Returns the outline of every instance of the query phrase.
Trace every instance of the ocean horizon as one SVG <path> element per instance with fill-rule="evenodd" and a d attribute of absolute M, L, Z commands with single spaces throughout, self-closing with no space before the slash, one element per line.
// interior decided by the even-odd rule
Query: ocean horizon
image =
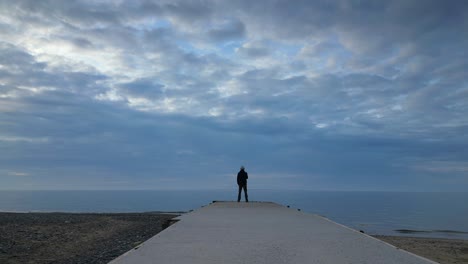
<path fill-rule="evenodd" d="M 390 235 L 447 238 L 458 239 L 468 239 L 468 192 L 381 192 L 359 191 L 304 191 L 282 190 L 260 190 L 250 189 L 249 194 L 249 200 L 253 202 L 258 201 L 269 201 L 310 213 L 321 215 L 339 223 L 372 235 Z M 117 213 L 140 212 L 185 212 L 196 209 L 215 201 L 232 201 L 237 199 L 237 190 L 115 190 L 32 191 L 0 190 L 0 212 L 61 212 L 84 213 Z"/>

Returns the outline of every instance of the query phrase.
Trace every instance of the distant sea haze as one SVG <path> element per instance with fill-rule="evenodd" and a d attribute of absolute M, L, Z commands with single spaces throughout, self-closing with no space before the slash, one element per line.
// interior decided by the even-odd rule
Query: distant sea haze
<path fill-rule="evenodd" d="M 331 192 L 260 190 L 249 190 L 249 200 L 254 201 L 270 201 L 311 213 L 319 214 L 337 222 L 369 234 L 374 234 L 431 237 L 468 239 L 468 192 Z M 0 211 L 19 212 L 110 212 L 187 211 L 196 209 L 215 200 L 235 200 L 237 196 L 237 190 L 198 190 L 196 191 L 0 191 Z"/>

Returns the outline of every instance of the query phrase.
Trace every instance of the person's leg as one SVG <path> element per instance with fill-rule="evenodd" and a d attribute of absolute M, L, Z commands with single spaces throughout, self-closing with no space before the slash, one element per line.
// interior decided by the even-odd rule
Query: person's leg
<path fill-rule="evenodd" d="M 247 189 L 247 185 L 245 185 L 243 186 L 244 190 L 245 198 L 246 202 L 248 202 L 248 196 Z"/>
<path fill-rule="evenodd" d="M 240 184 L 238 187 L 238 200 L 236 201 L 240 202 L 241 196 L 242 187 Z"/>

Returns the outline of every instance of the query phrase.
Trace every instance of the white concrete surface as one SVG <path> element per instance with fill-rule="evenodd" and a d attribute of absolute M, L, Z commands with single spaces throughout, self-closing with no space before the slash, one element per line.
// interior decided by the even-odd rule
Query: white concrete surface
<path fill-rule="evenodd" d="M 115 264 L 139 263 L 137 264 L 152 263 L 176 264 L 183 263 L 205 264 L 212 263 L 266 263 L 270 264 L 289 263 L 365 263 L 374 264 L 397 263 L 403 264 L 410 263 L 436 263 L 396 248 L 381 241 L 338 224 L 319 216 L 302 212 L 272 203 L 257 203 L 217 202 L 184 215 L 180 217 L 180 221 L 148 240 L 137 248 L 130 251 L 110 263 Z"/>

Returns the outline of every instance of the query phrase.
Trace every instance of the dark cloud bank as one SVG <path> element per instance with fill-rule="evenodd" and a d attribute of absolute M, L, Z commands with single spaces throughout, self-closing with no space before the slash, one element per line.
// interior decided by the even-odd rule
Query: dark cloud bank
<path fill-rule="evenodd" d="M 234 175 L 241 164 L 252 174 L 251 188 L 334 190 L 373 190 L 464 191 L 468 186 L 468 54 L 468 5 L 463 1 L 182 1 L 80 2 L 66 1 L 0 1 L 0 180 L 2 189 L 199 189 L 228 188 L 235 184 Z"/>

